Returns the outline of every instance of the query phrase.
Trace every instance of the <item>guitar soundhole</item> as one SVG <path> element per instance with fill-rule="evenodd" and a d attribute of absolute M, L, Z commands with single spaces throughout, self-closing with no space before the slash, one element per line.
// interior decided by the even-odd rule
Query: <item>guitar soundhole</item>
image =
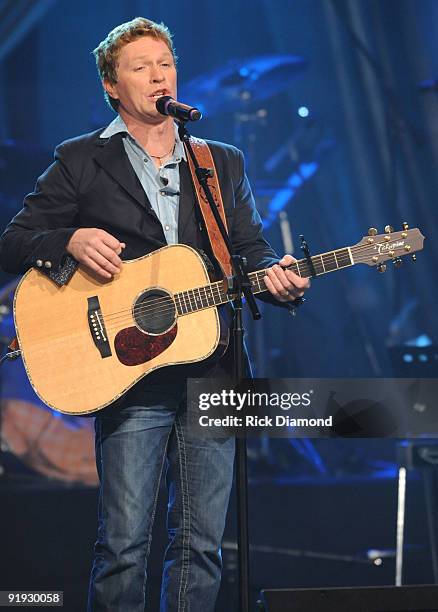
<path fill-rule="evenodd" d="M 176 317 L 175 303 L 169 293 L 161 289 L 154 288 L 145 291 L 138 297 L 134 304 L 133 313 L 134 319 L 137 325 L 141 330 L 150 334 L 162 334 L 168 330 L 174 325 Z"/>

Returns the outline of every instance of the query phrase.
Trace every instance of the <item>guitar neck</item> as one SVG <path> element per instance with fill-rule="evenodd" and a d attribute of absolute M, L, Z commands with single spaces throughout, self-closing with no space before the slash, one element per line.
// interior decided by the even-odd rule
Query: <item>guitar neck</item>
<path fill-rule="evenodd" d="M 311 257 L 309 262 L 307 259 L 298 260 L 286 268 L 303 278 L 318 276 L 354 265 L 354 263 L 350 247 L 346 247 Z M 260 270 L 249 274 L 253 289 L 253 293 L 259 293 L 267 290 L 263 279 L 266 274 L 266 270 Z"/>
<path fill-rule="evenodd" d="M 223 281 L 218 281 L 207 285 L 174 294 L 178 315 L 188 314 L 205 308 L 221 305 L 233 300 L 233 295 L 228 294 Z M 298 260 L 286 268 L 304 278 L 318 276 L 354 265 L 351 246 L 310 257 L 311 264 L 307 259 Z M 267 272 L 265 268 L 248 274 L 251 284 L 252 293 L 257 294 L 267 290 L 264 280 Z"/>

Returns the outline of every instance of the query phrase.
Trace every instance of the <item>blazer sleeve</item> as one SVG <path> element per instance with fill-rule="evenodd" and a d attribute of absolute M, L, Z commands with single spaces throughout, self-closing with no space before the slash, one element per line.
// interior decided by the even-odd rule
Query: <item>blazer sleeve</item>
<path fill-rule="evenodd" d="M 239 150 L 235 149 L 238 156 L 237 164 L 238 170 L 237 183 L 235 189 L 235 206 L 233 216 L 231 236 L 232 244 L 237 254 L 247 258 L 247 268 L 249 272 L 270 267 L 277 263 L 281 258 L 269 244 L 263 236 L 263 226 L 261 218 L 256 208 L 254 199 L 245 170 L 243 153 Z M 280 302 L 270 293 L 266 291 L 255 296 L 263 301 L 277 306 L 289 309 L 293 308 L 289 302 Z"/>
<path fill-rule="evenodd" d="M 65 250 L 67 244 L 78 227 L 78 202 L 74 179 L 64 158 L 63 145 L 59 145 L 55 151 L 55 161 L 38 179 L 34 192 L 25 197 L 22 210 L 9 223 L 0 239 L 0 266 L 8 273 L 23 273 L 32 267 L 36 267 L 59 284 L 66 284 L 79 264 Z"/>

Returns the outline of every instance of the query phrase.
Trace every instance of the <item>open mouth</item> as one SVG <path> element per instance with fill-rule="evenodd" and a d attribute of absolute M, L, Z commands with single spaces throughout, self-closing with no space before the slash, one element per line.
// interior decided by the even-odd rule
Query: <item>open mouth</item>
<path fill-rule="evenodd" d="M 151 100 L 155 101 L 159 98 L 165 95 L 169 95 L 169 93 L 167 90 L 163 89 L 164 90 L 160 90 L 149 96 L 148 96 Z"/>

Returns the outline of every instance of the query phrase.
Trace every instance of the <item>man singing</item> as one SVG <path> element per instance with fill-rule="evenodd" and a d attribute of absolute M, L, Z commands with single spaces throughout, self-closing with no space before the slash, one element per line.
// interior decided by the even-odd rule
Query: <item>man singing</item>
<path fill-rule="evenodd" d="M 170 33 L 165 26 L 140 17 L 114 28 L 94 51 L 106 98 L 118 115 L 108 127 L 67 141 L 57 147 L 54 162 L 39 179 L 34 192 L 26 197 L 23 208 L 9 224 L 0 241 L 0 265 L 8 272 L 21 273 L 34 266 L 60 285 L 67 283 L 79 265 L 106 282 L 121 271 L 122 260 L 138 258 L 168 244 L 183 243 L 212 256 L 207 234 L 195 213 L 195 196 L 185 149 L 172 118 L 156 111 L 156 100 L 164 94 L 177 99 L 176 57 Z M 187 426 L 184 397 L 186 377 L 231 376 L 233 351 L 227 350 L 218 362 L 168 367 L 147 376 L 115 403 L 96 414 L 96 459 L 100 482 L 98 513 L 98 532 L 88 598 L 88 610 L 98 612 L 144 612 L 145 606 L 146 568 L 161 473 L 165 470 L 169 501 L 167 523 L 169 540 L 164 561 L 161 600 L 161 612 L 213 612 L 221 575 L 221 542 L 232 481 L 234 450 L 234 439 L 197 439 Z M 232 146 L 209 142 L 222 194 L 228 228 L 234 250 L 247 258 L 249 271 L 268 267 L 265 300 L 287 307 L 302 295 L 310 283 L 284 268 L 295 260 L 289 255 L 279 259 L 262 236 L 262 227 L 245 173 L 242 153 Z"/>

